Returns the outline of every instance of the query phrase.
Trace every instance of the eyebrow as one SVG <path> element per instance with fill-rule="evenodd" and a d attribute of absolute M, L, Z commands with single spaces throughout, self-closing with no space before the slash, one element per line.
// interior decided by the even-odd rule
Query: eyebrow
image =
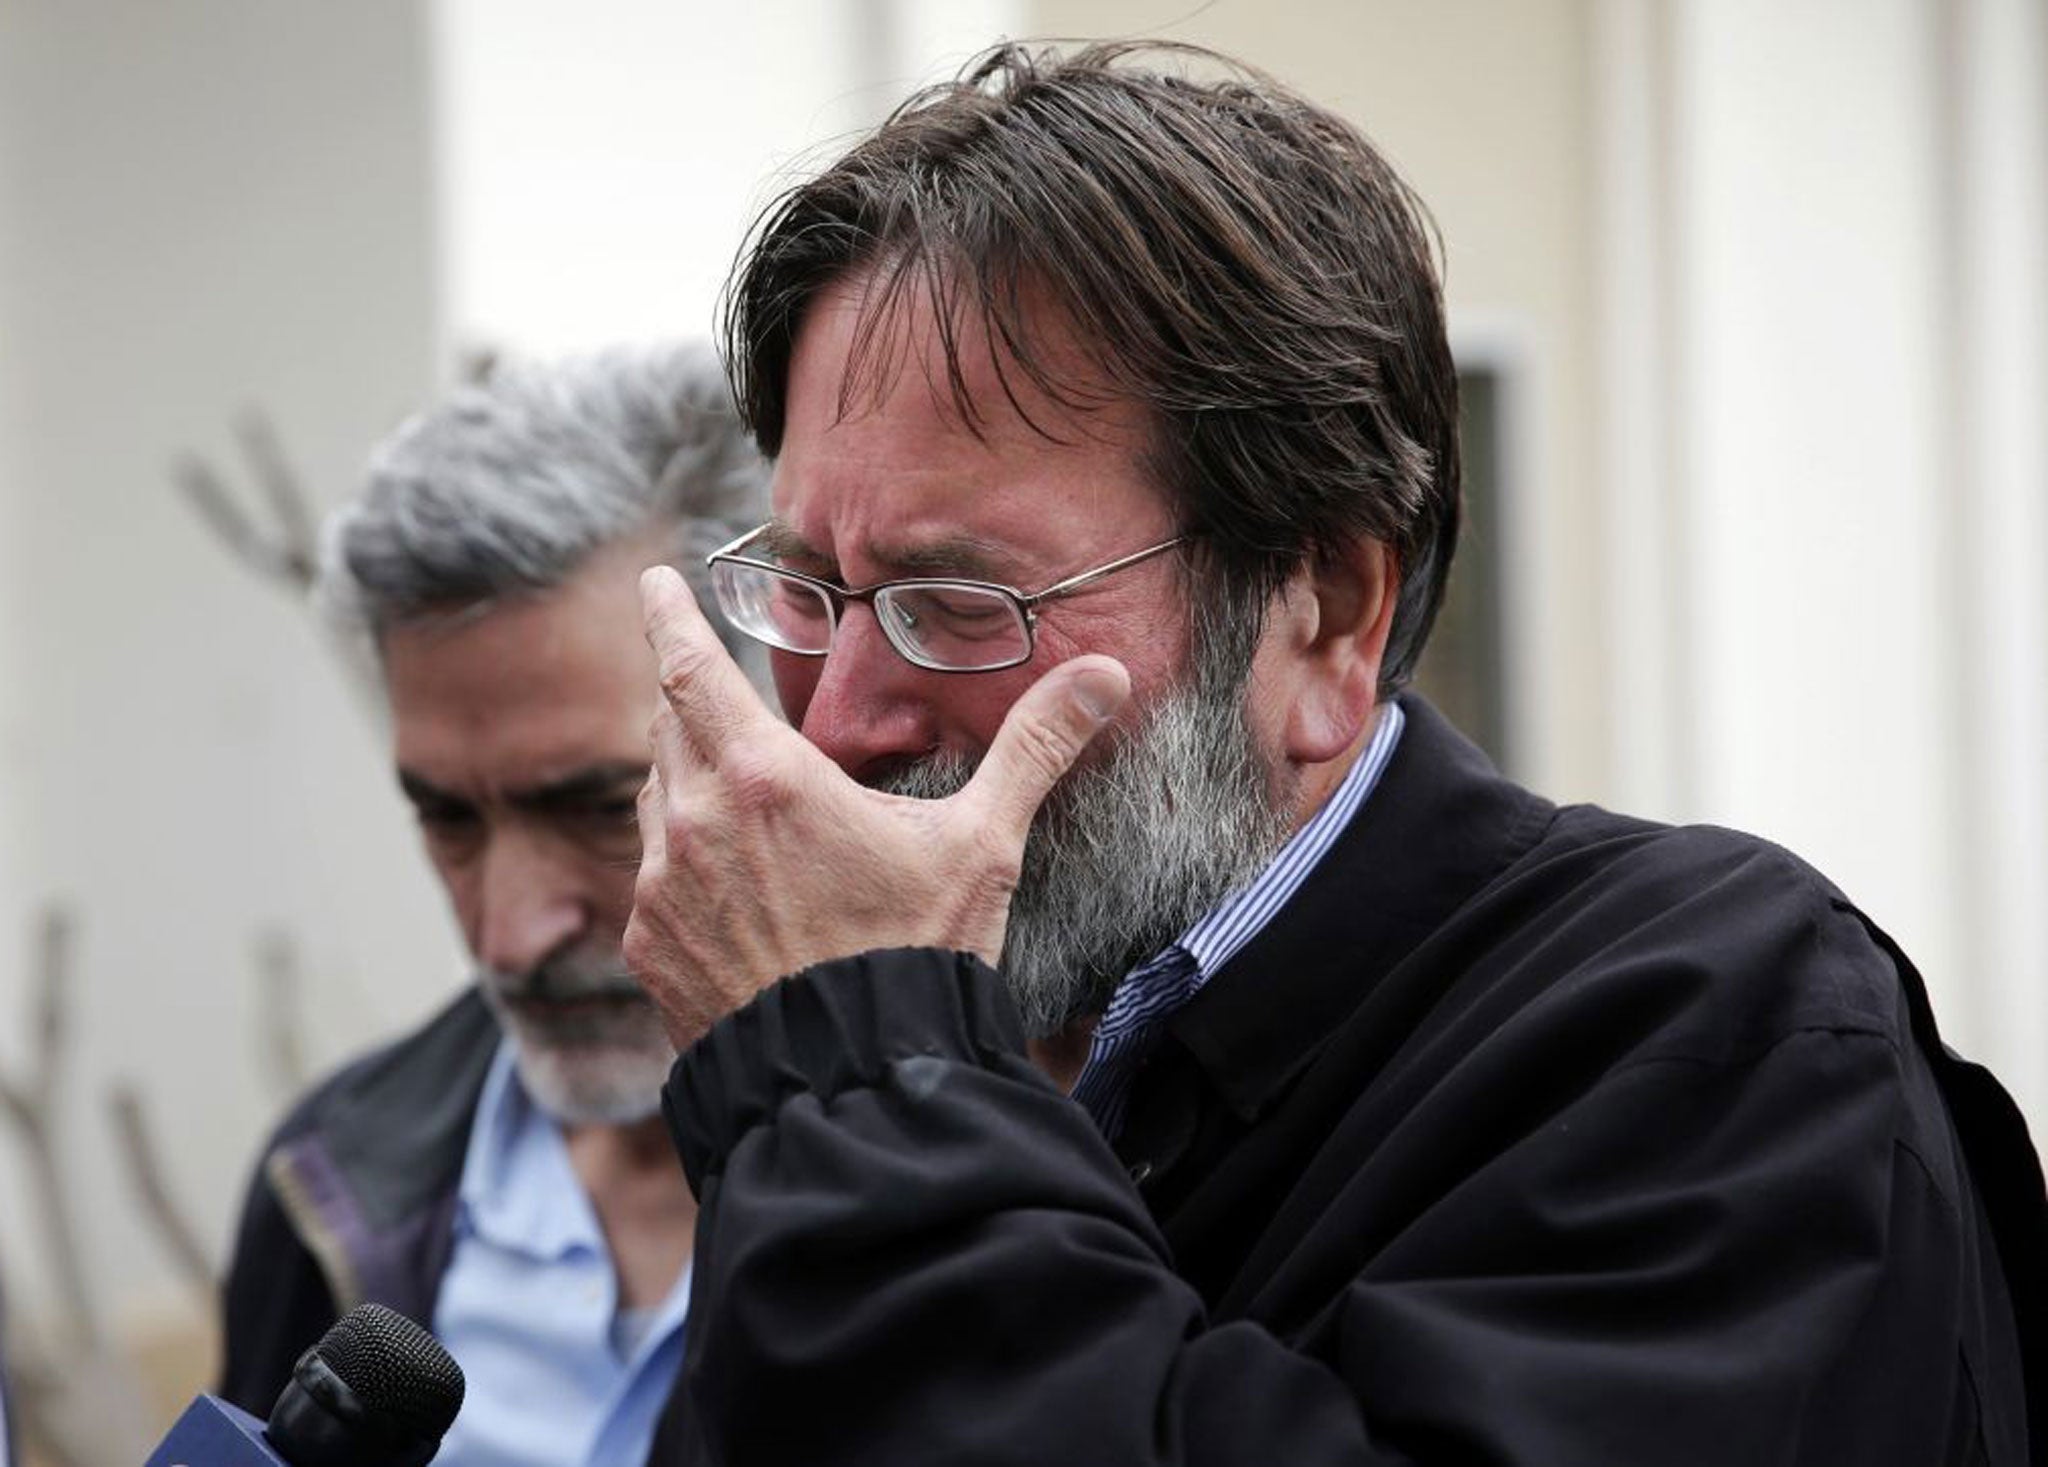
<path fill-rule="evenodd" d="M 948 536 L 926 544 L 876 548 L 870 553 L 876 562 L 891 569 L 895 576 L 975 579 L 1008 585 L 1014 582 L 1015 557 L 995 543 L 977 536 L 963 534 Z M 770 521 L 759 544 L 774 559 L 831 567 L 828 578 L 842 577 L 836 559 L 815 549 L 801 534 L 783 520 Z"/>
<path fill-rule="evenodd" d="M 624 761 L 608 761 L 579 769 L 561 778 L 537 785 L 504 791 L 503 798 L 516 807 L 541 810 L 582 805 L 618 795 L 630 786 L 636 790 L 648 778 L 649 764 Z M 471 797 L 446 790 L 411 771 L 399 769 L 397 778 L 402 791 L 416 806 L 437 803 L 469 805 L 476 803 Z"/>

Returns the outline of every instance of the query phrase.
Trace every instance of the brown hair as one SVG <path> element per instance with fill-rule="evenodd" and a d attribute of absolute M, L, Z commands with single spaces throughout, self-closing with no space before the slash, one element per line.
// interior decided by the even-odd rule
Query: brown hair
<path fill-rule="evenodd" d="M 858 269 L 875 272 L 858 345 L 866 360 L 904 291 L 926 291 L 943 336 L 952 398 L 970 428 L 978 421 L 960 369 L 960 322 L 979 318 L 998 361 L 1065 406 L 1086 408 L 1088 391 L 1035 356 L 1027 305 L 1049 302 L 1071 325 L 1107 391 L 1149 404 L 1157 423 L 1149 466 L 1202 543 L 1202 560 L 1231 604 L 1252 617 L 1307 558 L 1363 535 L 1392 546 L 1403 576 L 1381 687 L 1389 692 L 1407 681 L 1440 603 L 1460 519 L 1456 380 L 1444 329 L 1433 224 L 1419 200 L 1357 129 L 1257 72 L 1195 47 L 1111 43 L 1070 53 L 999 46 L 953 81 L 920 92 L 828 170 L 784 194 L 759 220 L 725 300 L 728 359 L 740 408 L 766 454 L 780 451 L 790 355 L 807 306 L 821 291 Z M 1221 71 L 1213 81 L 1130 63 L 1139 53 Z"/>

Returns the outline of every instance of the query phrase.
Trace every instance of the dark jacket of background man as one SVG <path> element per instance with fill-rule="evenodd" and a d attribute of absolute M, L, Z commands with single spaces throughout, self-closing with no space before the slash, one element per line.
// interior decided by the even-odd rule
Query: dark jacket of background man
<path fill-rule="evenodd" d="M 228 1348 L 218 1391 L 261 1415 L 284 1387 L 298 1354 L 353 1304 L 372 1299 L 417 1320 L 429 1320 L 452 1245 L 457 1185 L 474 1110 L 501 1031 L 478 994 L 469 990 L 417 1031 L 346 1066 L 302 1099 L 269 1139 L 259 1177 L 249 1190 L 237 1228 L 235 1269 L 224 1296 L 224 1333 Z M 664 1440 L 676 1439 L 683 1396 L 678 1389 L 665 1407 L 651 1459 L 664 1460 Z"/>

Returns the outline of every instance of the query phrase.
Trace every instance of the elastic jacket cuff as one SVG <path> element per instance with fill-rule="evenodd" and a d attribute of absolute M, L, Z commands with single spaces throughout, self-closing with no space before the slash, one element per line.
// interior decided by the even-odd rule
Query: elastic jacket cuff
<path fill-rule="evenodd" d="M 812 966 L 765 989 L 678 1056 L 663 1092 L 663 1109 L 693 1188 L 721 1168 L 724 1157 L 747 1131 L 770 1117 L 789 1096 L 805 1092 L 826 1100 L 848 1089 L 873 1086 L 892 1062 L 920 1055 L 1009 1071 L 1027 1065 L 1021 1021 L 998 973 L 972 954 L 928 948 L 881 949 Z"/>

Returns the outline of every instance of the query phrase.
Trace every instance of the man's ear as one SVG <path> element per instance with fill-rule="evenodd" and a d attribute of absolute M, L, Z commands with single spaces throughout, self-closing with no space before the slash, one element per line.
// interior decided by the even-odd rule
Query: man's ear
<path fill-rule="evenodd" d="M 1401 577 L 1392 548 L 1377 540 L 1360 537 L 1314 556 L 1288 583 L 1274 607 L 1267 645 L 1271 691 L 1284 701 L 1283 748 L 1290 759 L 1301 764 L 1319 764 L 1341 757 L 1370 727 Z"/>

